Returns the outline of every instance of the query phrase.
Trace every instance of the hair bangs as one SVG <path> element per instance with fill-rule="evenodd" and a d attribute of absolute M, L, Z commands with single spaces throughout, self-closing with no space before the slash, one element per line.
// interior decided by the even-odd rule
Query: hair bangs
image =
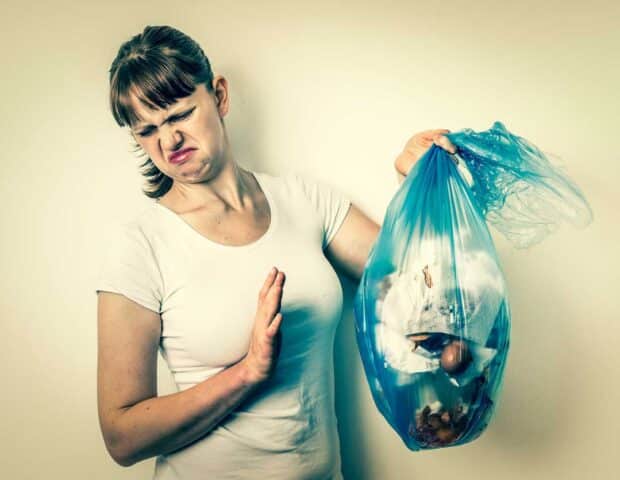
<path fill-rule="evenodd" d="M 195 91 L 196 85 L 195 80 L 191 74 L 182 68 L 178 68 L 177 62 L 170 62 L 171 58 L 152 54 L 148 57 L 137 56 L 129 60 L 118 70 L 117 74 L 113 80 L 111 106 L 114 118 L 120 126 L 133 125 L 142 120 L 132 104 L 132 96 L 151 110 L 167 108 L 179 99 L 190 95 Z"/>

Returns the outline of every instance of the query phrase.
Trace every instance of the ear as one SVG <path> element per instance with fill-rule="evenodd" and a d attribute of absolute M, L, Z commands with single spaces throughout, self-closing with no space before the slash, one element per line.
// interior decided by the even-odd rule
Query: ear
<path fill-rule="evenodd" d="M 216 106 L 217 107 L 221 117 L 225 116 L 228 112 L 228 102 L 229 98 L 228 93 L 228 83 L 225 77 L 218 75 L 213 79 L 213 85 L 214 91 L 213 93 Z"/>

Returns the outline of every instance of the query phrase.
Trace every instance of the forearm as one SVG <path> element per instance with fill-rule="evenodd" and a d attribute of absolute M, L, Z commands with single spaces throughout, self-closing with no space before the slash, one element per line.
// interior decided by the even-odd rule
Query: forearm
<path fill-rule="evenodd" d="M 260 385 L 247 380 L 245 365 L 242 361 L 225 369 L 206 380 L 186 390 L 173 394 L 152 398 L 140 402 L 123 412 L 118 418 L 118 445 L 115 451 L 115 457 L 122 466 L 129 466 L 145 459 L 175 451 L 195 441 L 208 433 L 224 418 L 231 412 L 252 392 Z"/>

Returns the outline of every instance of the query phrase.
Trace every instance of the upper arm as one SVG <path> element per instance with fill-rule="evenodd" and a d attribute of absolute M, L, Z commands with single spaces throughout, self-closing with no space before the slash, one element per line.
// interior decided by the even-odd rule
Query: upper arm
<path fill-rule="evenodd" d="M 161 330 L 161 319 L 159 314 L 129 299 L 123 295 L 102 290 L 98 295 L 97 313 L 98 337 L 97 391 L 99 420 L 105 443 L 110 453 L 114 457 L 119 440 L 118 419 L 127 408 L 143 400 L 157 396 L 157 355 Z"/>
<path fill-rule="evenodd" d="M 326 257 L 337 267 L 341 269 L 354 280 L 359 281 L 366 265 L 371 250 L 373 245 L 376 240 L 381 227 L 374 221 L 361 211 L 355 204 L 352 204 L 342 224 L 329 244 L 326 249 Z"/>
<path fill-rule="evenodd" d="M 322 247 L 325 255 L 332 264 L 343 271 L 350 277 L 356 281 L 360 280 L 371 249 L 380 231 L 380 226 L 365 214 L 342 192 L 326 183 L 308 175 L 301 175 L 293 174 L 293 178 L 297 181 L 314 207 L 319 217 L 323 230 Z"/>

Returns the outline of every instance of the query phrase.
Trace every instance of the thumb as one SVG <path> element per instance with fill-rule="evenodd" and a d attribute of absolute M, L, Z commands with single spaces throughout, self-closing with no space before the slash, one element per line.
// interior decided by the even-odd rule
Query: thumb
<path fill-rule="evenodd" d="M 450 153 L 454 154 L 457 150 L 456 146 L 455 146 L 446 136 L 442 135 L 435 138 L 434 143 Z"/>

